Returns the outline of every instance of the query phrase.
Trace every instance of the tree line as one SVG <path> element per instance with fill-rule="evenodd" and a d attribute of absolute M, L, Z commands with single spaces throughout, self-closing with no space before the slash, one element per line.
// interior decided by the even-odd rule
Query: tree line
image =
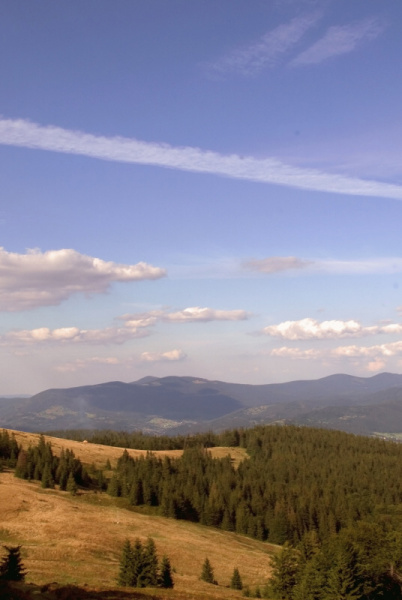
<path fill-rule="evenodd" d="M 188 447 L 201 446 L 205 447 L 228 446 L 242 446 L 244 441 L 244 430 L 240 429 L 229 430 L 221 433 L 207 432 L 189 435 L 177 435 L 173 436 L 163 435 L 153 435 L 145 434 L 140 431 L 129 432 L 125 431 L 81 429 L 66 429 L 64 430 L 56 430 L 47 432 L 47 435 L 76 441 L 86 441 L 102 445 L 132 449 L 136 449 L 153 451 L 166 450 L 180 450 Z"/>
<path fill-rule="evenodd" d="M 338 432 L 295 427 L 267 426 L 243 431 L 243 438 L 249 457 L 235 469 L 229 457 L 215 460 L 204 447 L 187 447 L 180 458 L 159 458 L 150 452 L 144 457 L 134 459 L 125 451 L 119 460 L 106 491 L 113 496 L 127 497 L 132 506 L 147 505 L 156 507 L 163 516 L 194 521 L 251 536 L 261 540 L 281 544 L 287 541 L 293 544 L 299 543 L 305 534 L 314 530 L 321 540 L 360 520 L 379 514 L 402 502 L 402 445 Z"/>
<path fill-rule="evenodd" d="M 69 491 L 73 494 L 77 493 L 78 486 L 87 487 L 94 482 L 79 459 L 75 457 L 73 450 L 66 450 L 62 449 L 60 457 L 54 456 L 50 442 L 46 442 L 42 434 L 36 446 L 30 446 L 27 450 L 21 449 L 18 454 L 15 471 L 15 476 L 29 480 L 36 480 L 40 481 L 43 488 L 52 488 L 57 484 L 61 490 L 65 490 Z"/>

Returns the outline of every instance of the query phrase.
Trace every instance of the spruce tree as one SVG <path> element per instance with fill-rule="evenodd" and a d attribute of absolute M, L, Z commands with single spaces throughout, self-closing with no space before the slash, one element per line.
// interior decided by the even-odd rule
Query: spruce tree
<path fill-rule="evenodd" d="M 159 578 L 160 586 L 164 588 L 173 588 L 174 584 L 172 576 L 172 571 L 170 562 L 169 558 L 165 555 L 162 559 L 160 567 L 160 573 Z"/>
<path fill-rule="evenodd" d="M 4 546 L 8 554 L 2 561 L 0 564 L 0 580 L 11 581 L 20 581 L 24 580 L 26 572 L 23 566 L 20 552 L 21 546 L 11 547 Z"/>
<path fill-rule="evenodd" d="M 135 587 L 139 587 L 141 573 L 143 569 L 143 554 L 144 550 L 140 540 L 137 538 L 134 543 L 132 550 L 131 567 L 131 581 L 130 585 Z"/>
<path fill-rule="evenodd" d="M 133 585 L 132 580 L 133 582 L 132 569 L 133 552 L 130 541 L 127 538 L 123 547 L 122 556 L 120 562 L 120 567 L 118 579 L 118 584 L 122 586 L 129 586 Z"/>
<path fill-rule="evenodd" d="M 215 584 L 217 584 L 214 577 L 214 572 L 210 562 L 208 558 L 206 558 L 203 564 L 202 570 L 201 574 L 200 579 L 208 583 Z"/>
<path fill-rule="evenodd" d="M 232 589 L 241 590 L 243 589 L 242 581 L 238 568 L 236 567 L 233 572 L 233 573 L 230 586 Z"/>
<path fill-rule="evenodd" d="M 142 555 L 141 568 L 138 575 L 137 584 L 138 587 L 156 587 L 158 582 L 158 562 L 154 540 L 152 538 L 148 538 L 147 543 L 143 549 Z"/>
<path fill-rule="evenodd" d="M 72 472 L 70 472 L 68 478 L 66 486 L 66 491 L 70 492 L 71 495 L 74 496 L 78 493 L 77 492 L 78 488 Z"/>

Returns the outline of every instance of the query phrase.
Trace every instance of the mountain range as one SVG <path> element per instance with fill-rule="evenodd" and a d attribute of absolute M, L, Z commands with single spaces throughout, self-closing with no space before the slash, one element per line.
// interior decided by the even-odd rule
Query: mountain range
<path fill-rule="evenodd" d="M 54 431 L 60 429 L 94 429 L 141 430 L 145 433 L 162 434 L 191 433 L 208 430 L 213 431 L 271 423 L 290 423 L 336 429 L 364 435 L 402 433 L 402 374 L 381 373 L 372 377 L 364 378 L 338 374 L 315 380 L 304 380 L 278 384 L 255 385 L 237 384 L 192 377 L 147 377 L 131 383 L 113 382 L 62 389 L 49 389 L 28 398 L 0 398 L 0 426 L 28 431 Z"/>

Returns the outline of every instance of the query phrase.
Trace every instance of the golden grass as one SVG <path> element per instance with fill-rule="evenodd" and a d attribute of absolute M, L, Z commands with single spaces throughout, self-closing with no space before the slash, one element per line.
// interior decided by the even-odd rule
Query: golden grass
<path fill-rule="evenodd" d="M 133 540 L 138 537 L 144 542 L 148 536 L 154 538 L 159 556 L 168 555 L 174 569 L 175 590 L 158 590 L 157 597 L 175 600 L 215 600 L 241 597 L 241 593 L 228 588 L 234 567 L 238 566 L 245 585 L 263 586 L 270 577 L 270 555 L 279 548 L 247 537 L 191 523 L 144 514 L 124 508 L 124 501 L 101 493 L 83 492 L 76 497 L 57 490 L 42 490 L 39 483 L 31 483 L 15 478 L 12 472 L 0 473 L 0 544 L 22 544 L 24 566 L 28 569 L 27 580 L 39 585 L 53 581 L 99 589 L 115 588 L 121 550 L 125 539 Z M 114 466 L 124 449 L 79 442 L 45 436 L 46 441 L 50 441 L 55 454 L 59 455 L 62 449 L 72 449 L 83 463 L 103 468 L 108 458 Z M 242 448 L 213 448 L 210 453 L 217 458 L 230 455 L 235 465 L 248 456 Z M 198 580 L 206 556 L 211 561 L 219 586 L 213 586 Z M 24 448 L 37 444 L 39 435 L 13 431 L 19 444 Z M 182 451 L 161 451 L 155 455 L 181 456 Z M 133 456 L 144 455 L 147 451 L 127 450 Z M 141 590 L 145 595 L 152 594 L 152 590 Z"/>
<path fill-rule="evenodd" d="M 100 493 L 88 492 L 72 498 L 68 493 L 55 490 L 43 490 L 38 483 L 31 483 L 15 478 L 11 472 L 0 473 L 0 543 L 22 545 L 24 565 L 29 573 L 26 580 L 39 584 L 54 581 L 84 586 L 108 588 L 115 587 L 121 549 L 126 538 L 133 540 L 138 537 L 144 542 L 149 535 L 154 538 L 159 556 L 168 555 L 174 568 L 175 589 L 171 592 L 164 592 L 164 596 L 174 598 L 239 598 L 239 592 L 228 589 L 234 566 L 238 567 L 245 583 L 252 586 L 265 584 L 270 574 L 270 556 L 278 547 L 242 536 L 187 522 L 142 514 L 119 507 L 121 501 Z M 212 586 L 200 581 L 199 576 L 206 556 L 211 561 L 219 586 Z"/>
<path fill-rule="evenodd" d="M 103 468 L 108 458 L 112 466 L 116 465 L 118 458 L 122 455 L 124 448 L 106 446 L 98 444 L 86 443 L 63 439 L 45 435 L 45 441 L 51 443 L 54 454 L 59 455 L 62 449 L 71 449 L 77 457 L 86 465 L 94 463 L 97 468 Z M 218 447 L 209 449 L 213 457 L 220 458 L 230 455 L 234 465 L 237 466 L 241 460 L 247 457 L 246 449 L 237 447 L 232 448 L 226 447 Z M 30 446 L 36 446 L 39 438 L 39 434 L 22 432 L 8 429 L 7 431 L 14 434 L 18 443 L 25 449 Z M 167 450 L 165 451 L 154 451 L 153 453 L 158 456 L 180 457 L 182 454 L 182 450 Z M 147 451 L 143 450 L 127 449 L 128 453 L 134 457 L 146 455 Z"/>

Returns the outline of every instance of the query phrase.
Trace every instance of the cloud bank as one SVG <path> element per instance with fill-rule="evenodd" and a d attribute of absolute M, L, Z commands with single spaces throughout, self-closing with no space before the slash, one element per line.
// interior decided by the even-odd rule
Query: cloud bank
<path fill-rule="evenodd" d="M 150 329 L 158 322 L 172 322 L 177 323 L 223 321 L 239 321 L 247 319 L 249 315 L 245 310 L 218 310 L 210 308 L 190 307 L 182 310 L 170 313 L 166 310 L 152 311 L 146 313 L 128 314 L 118 317 L 117 321 L 123 321 L 124 326 L 108 327 L 101 329 L 80 329 L 76 327 L 65 327 L 53 329 L 42 327 L 29 330 L 21 330 L 11 331 L 0 337 L 0 345 L 4 346 L 11 345 L 40 344 L 46 343 L 61 344 L 122 344 L 132 339 L 145 337 L 150 335 Z"/>
<path fill-rule="evenodd" d="M 193 147 L 174 147 L 166 144 L 145 142 L 121 137 L 108 138 L 51 126 L 44 127 L 24 120 L 0 119 L 0 144 L 86 156 L 106 160 L 164 167 L 194 172 L 211 174 L 308 190 L 362 196 L 402 199 L 402 186 L 380 182 L 327 173 L 314 169 L 296 167 L 288 165 L 274 158 L 259 159 L 252 157 L 242 157 L 235 154 L 225 155 Z"/>
<path fill-rule="evenodd" d="M 384 334 L 402 334 L 402 324 L 396 323 L 391 323 L 384 325 L 376 325 L 367 327 L 363 327 L 358 321 L 354 320 L 343 321 L 341 320 L 330 320 L 319 322 L 312 318 L 305 318 L 298 321 L 286 321 L 276 325 L 265 327 L 262 332 L 270 336 L 294 341 L 303 340 L 313 340 L 334 339 L 348 337 L 361 337 L 369 335 Z"/>
<path fill-rule="evenodd" d="M 148 279 L 157 279 L 166 276 L 166 270 L 141 262 L 133 265 L 124 265 L 87 256 L 70 249 L 53 250 L 42 253 L 38 250 L 30 250 L 25 254 L 7 252 L 4 248 L 0 248 L 0 311 L 18 311 L 31 309 L 42 306 L 58 305 L 75 293 L 94 294 L 106 292 L 113 282 L 130 282 Z"/>
<path fill-rule="evenodd" d="M 296 57 L 290 64 L 292 66 L 301 66 L 321 63 L 330 58 L 351 52 L 357 48 L 362 42 L 372 40 L 379 36 L 384 30 L 384 25 L 376 19 L 370 18 L 359 22 L 355 24 L 330 27 L 323 37 Z"/>

